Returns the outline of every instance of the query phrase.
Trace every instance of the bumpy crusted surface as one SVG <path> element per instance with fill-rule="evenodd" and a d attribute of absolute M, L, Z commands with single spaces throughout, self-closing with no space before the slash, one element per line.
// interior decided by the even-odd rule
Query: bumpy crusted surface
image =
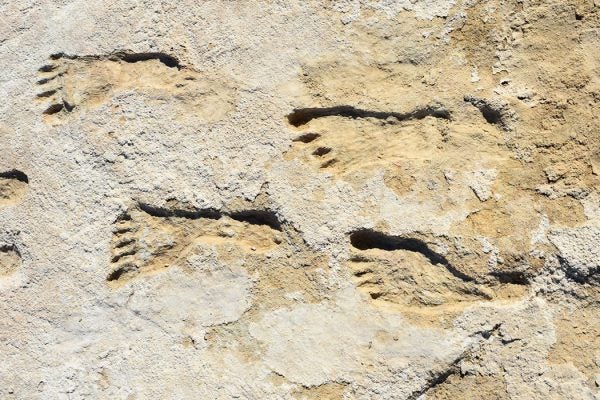
<path fill-rule="evenodd" d="M 19 0 L 0 4 L 1 117 L 0 136 L 0 397 L 4 399 L 460 399 L 592 399 L 600 397 L 600 4 L 595 0 L 374 0 L 258 2 L 42 1 Z"/>

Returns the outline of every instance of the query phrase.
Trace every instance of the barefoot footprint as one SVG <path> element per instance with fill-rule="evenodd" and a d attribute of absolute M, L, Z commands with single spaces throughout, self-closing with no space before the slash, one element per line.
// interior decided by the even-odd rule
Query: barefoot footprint
<path fill-rule="evenodd" d="M 351 106 L 341 106 L 325 108 L 313 108 L 297 109 L 287 117 L 289 123 L 296 128 L 301 129 L 302 133 L 294 139 L 292 150 L 286 155 L 287 159 L 298 158 L 324 169 L 332 169 L 334 173 L 343 174 L 365 169 L 372 169 L 386 163 L 393 163 L 399 156 L 410 154 L 406 150 L 415 139 L 406 135 L 402 126 L 426 119 L 435 121 L 444 126 L 452 116 L 442 105 L 434 104 L 403 113 L 399 112 L 386 112 L 358 109 Z M 428 146 L 422 137 L 419 141 L 421 146 Z M 432 137 L 439 136 L 439 132 L 430 131 Z"/>
<path fill-rule="evenodd" d="M 420 239 L 411 237 L 390 236 L 383 233 L 370 230 L 359 230 L 349 235 L 353 253 L 347 265 L 351 273 L 354 284 L 375 306 L 398 308 L 408 314 L 458 312 L 475 302 L 512 298 L 521 296 L 526 291 L 525 286 L 499 283 L 487 284 L 479 283 L 453 266 L 448 259 L 436 252 L 426 243 Z"/>
<path fill-rule="evenodd" d="M 198 249 L 207 246 L 216 248 L 234 246 L 237 254 L 264 253 L 282 242 L 279 224 L 272 213 L 262 210 L 248 210 L 232 213 L 221 213 L 214 210 L 204 210 L 196 211 L 165 209 L 148 206 L 143 204 L 130 210 L 115 222 L 111 247 L 111 271 L 107 278 L 110 285 L 119 286 L 138 276 L 151 274 L 172 266 L 182 266 L 188 257 Z"/>
<path fill-rule="evenodd" d="M 409 306 L 430 306 L 487 299 L 492 298 L 491 291 L 482 289 L 474 283 L 473 279 L 453 267 L 445 257 L 434 251 L 422 240 L 410 237 L 391 236 L 371 230 L 359 230 L 349 235 L 354 254 L 349 263 L 357 287 L 369 295 L 372 300 L 382 300 Z"/>
<path fill-rule="evenodd" d="M 22 262 L 21 257 L 18 250 L 14 245 L 0 244 L 0 280 L 3 278 L 7 278 L 13 275 L 17 272 L 20 267 Z"/>
<path fill-rule="evenodd" d="M 26 174 L 17 170 L 11 170 L 0 173 L 0 207 L 4 206 L 13 205 L 21 201 L 25 194 L 26 194 L 29 180 Z"/>
<path fill-rule="evenodd" d="M 136 53 L 119 52 L 105 55 L 80 56 L 61 53 L 51 56 L 48 63 L 38 70 L 40 77 L 37 83 L 40 89 L 37 98 L 47 104 L 43 112 L 46 122 L 59 122 L 78 111 L 98 107 L 107 102 L 120 92 L 134 90 L 138 95 L 143 95 L 147 103 L 159 106 L 172 102 L 183 105 L 176 111 L 193 113 L 208 122 L 219 120 L 232 109 L 233 91 L 219 80 L 211 79 L 192 69 L 181 65 L 175 57 L 162 53 Z"/>

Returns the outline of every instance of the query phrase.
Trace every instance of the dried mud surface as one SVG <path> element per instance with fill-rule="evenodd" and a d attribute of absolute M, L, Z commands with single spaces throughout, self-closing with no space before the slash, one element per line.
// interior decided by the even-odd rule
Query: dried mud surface
<path fill-rule="evenodd" d="M 1 4 L 0 45 L 2 101 L 0 105 L 0 342 L 0 398 L 7 399 L 434 399 L 600 399 L 600 4 L 595 0 L 409 0 L 263 1 L 255 2 L 19 1 Z"/>

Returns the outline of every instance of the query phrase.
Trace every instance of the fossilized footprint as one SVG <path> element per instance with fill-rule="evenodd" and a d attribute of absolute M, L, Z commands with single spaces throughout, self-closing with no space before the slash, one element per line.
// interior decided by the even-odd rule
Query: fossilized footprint
<path fill-rule="evenodd" d="M 332 170 L 336 173 L 342 174 L 392 163 L 404 156 L 415 156 L 414 152 L 409 151 L 412 146 L 428 148 L 427 137 L 414 137 L 400 126 L 429 118 L 442 124 L 451 118 L 449 111 L 439 104 L 432 104 L 405 113 L 397 112 L 385 112 L 359 109 L 349 106 L 297 109 L 288 116 L 288 122 L 293 126 L 300 129 L 302 133 L 294 139 L 294 144 L 286 158 L 299 158 L 308 163 Z M 438 130 L 432 133 L 432 137 L 440 137 Z"/>
<path fill-rule="evenodd" d="M 424 242 L 419 239 L 390 236 L 379 232 L 368 230 L 361 230 L 351 234 L 350 238 L 354 253 L 349 264 L 355 279 L 356 285 L 374 300 L 378 299 L 406 305 L 439 305 L 464 301 L 470 301 L 491 298 L 491 293 L 477 287 L 470 277 L 456 270 L 445 257 L 435 252 Z"/>
<path fill-rule="evenodd" d="M 354 253 L 348 263 L 356 287 L 377 303 L 383 302 L 396 305 L 408 310 L 418 310 L 424 307 L 459 308 L 474 302 L 521 295 L 524 291 L 523 286 L 497 284 L 493 286 L 488 286 L 477 283 L 474 279 L 455 268 L 447 258 L 433 250 L 427 243 L 420 239 L 411 237 L 390 236 L 380 232 L 365 229 L 354 232 L 349 236 Z"/>
<path fill-rule="evenodd" d="M 461 184 L 468 185 L 467 171 L 474 177 L 478 171 L 494 171 L 499 166 L 509 169 L 519 168 L 518 164 L 510 160 L 510 152 L 503 145 L 503 130 L 490 124 L 483 130 L 478 126 L 453 120 L 452 114 L 441 104 L 434 103 L 405 112 L 388 112 L 360 109 L 350 106 L 297 109 L 287 116 L 289 123 L 300 133 L 293 140 L 292 148 L 284 155 L 287 160 L 296 159 L 331 173 L 336 177 L 348 180 L 365 178 L 377 172 L 383 172 L 386 185 L 400 195 L 413 191 L 428 191 L 434 186 L 448 185 L 449 176 L 448 171 L 465 171 L 465 177 L 458 177 Z M 477 195 L 485 201 L 492 196 L 482 197 L 478 191 Z"/>
<path fill-rule="evenodd" d="M 28 184 L 29 180 L 26 174 L 17 170 L 12 170 L 0 173 L 0 206 L 12 205 L 21 201 L 27 191 Z"/>
<path fill-rule="evenodd" d="M 22 263 L 21 256 L 17 248 L 13 245 L 0 245 L 0 279 L 4 278 L 9 277 L 15 274 L 20 267 Z"/>
<path fill-rule="evenodd" d="M 111 247 L 111 271 L 106 279 L 114 286 L 118 286 L 137 276 L 154 273 L 170 266 L 181 265 L 200 247 L 213 246 L 235 246 L 237 258 L 240 254 L 262 253 L 278 245 L 281 241 L 279 223 L 272 213 L 261 210 L 249 210 L 232 213 L 221 213 L 214 210 L 186 211 L 155 208 L 143 204 L 130 210 L 115 222 Z"/>
<path fill-rule="evenodd" d="M 39 69 L 40 78 L 37 83 L 40 89 L 37 98 L 47 104 L 44 113 L 46 121 L 53 122 L 63 120 L 69 115 L 85 109 L 97 107 L 109 100 L 120 92 L 132 90 L 144 97 L 147 104 L 161 106 L 174 103 L 178 104 L 177 113 L 189 113 L 200 117 L 207 122 L 219 120 L 232 109 L 233 93 L 232 89 L 223 83 L 223 79 L 211 79 L 200 73 L 181 65 L 176 58 L 163 53 L 132 53 L 121 52 L 104 55 L 78 56 L 61 53 L 52 55 L 48 63 Z"/>

